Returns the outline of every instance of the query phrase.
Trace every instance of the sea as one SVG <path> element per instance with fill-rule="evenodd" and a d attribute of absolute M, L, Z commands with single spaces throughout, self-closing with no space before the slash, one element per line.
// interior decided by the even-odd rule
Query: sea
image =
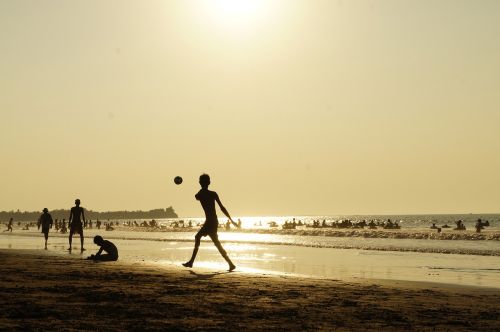
<path fill-rule="evenodd" d="M 236 273 L 243 273 L 343 280 L 364 280 L 413 281 L 500 289 L 500 214 L 466 214 L 462 215 L 375 215 L 234 217 L 234 221 L 241 220 L 241 229 L 224 227 L 226 219 L 220 218 L 219 238 L 231 258 L 237 266 Z M 181 263 L 188 260 L 192 252 L 195 234 L 204 220 L 199 218 L 156 219 L 156 227 L 135 226 L 134 221 L 139 225 L 152 220 L 104 220 L 101 229 L 97 229 L 93 220 L 93 228 L 84 229 L 86 251 L 80 254 L 78 234 L 73 240 L 73 251 L 68 254 L 68 235 L 51 230 L 47 253 L 55 255 L 70 255 L 76 259 L 82 259 L 98 250 L 91 240 L 96 235 L 100 235 L 116 244 L 120 254 L 120 261 L 182 268 Z M 21 249 L 44 250 L 44 237 L 35 226 L 23 231 L 26 223 L 15 225 L 13 232 L 0 232 L 0 249 Z M 203 239 L 194 268 L 210 271 L 224 271 L 228 267 L 208 237 Z M 331 226 L 344 220 L 356 222 L 373 220 L 381 224 L 389 219 L 400 224 L 400 229 L 337 228 Z M 490 223 L 480 233 L 476 233 L 475 224 L 478 219 Z M 294 221 L 304 225 L 291 229 L 283 229 L 283 224 Z M 462 220 L 466 230 L 455 230 L 457 220 Z M 323 223 L 328 227 L 311 227 L 315 222 Z M 112 223 L 113 230 L 105 230 L 104 223 Z M 434 223 L 441 231 L 429 228 Z"/>

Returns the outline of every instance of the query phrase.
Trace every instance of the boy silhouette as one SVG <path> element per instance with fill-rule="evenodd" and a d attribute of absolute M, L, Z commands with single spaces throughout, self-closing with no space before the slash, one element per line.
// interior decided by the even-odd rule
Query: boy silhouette
<path fill-rule="evenodd" d="M 84 241 L 82 218 L 84 222 L 85 220 L 84 213 L 84 209 L 80 205 L 80 200 L 76 198 L 75 202 L 75 206 L 71 208 L 70 216 L 68 221 L 70 230 L 69 237 L 69 247 L 68 249 L 71 253 L 72 247 L 72 237 L 75 232 L 80 234 L 81 252 L 85 250 L 83 246 Z"/>
<path fill-rule="evenodd" d="M 13 218 L 10 218 L 10 219 L 7 225 L 7 230 L 4 230 L 4 232 L 10 231 L 11 233 L 13 229 Z"/>
<path fill-rule="evenodd" d="M 218 219 L 216 212 L 215 202 L 217 202 L 221 210 L 234 225 L 237 225 L 232 219 L 225 207 L 223 206 L 217 193 L 213 191 L 208 190 L 208 186 L 210 185 L 210 177 L 206 174 L 202 174 L 199 179 L 199 182 L 201 186 L 201 190 L 195 195 L 195 198 L 200 201 L 206 216 L 206 221 L 198 232 L 195 237 L 195 244 L 191 258 L 188 262 L 181 264 L 186 267 L 192 267 L 200 245 L 201 238 L 208 235 L 216 246 L 222 256 L 227 262 L 229 265 L 229 271 L 233 271 L 236 267 L 232 262 L 223 248 L 218 238 L 217 232 L 218 226 Z"/>
<path fill-rule="evenodd" d="M 118 250 L 116 246 L 111 242 L 107 240 L 105 240 L 100 236 L 98 235 L 94 237 L 94 243 L 100 247 L 99 251 L 94 255 L 89 256 L 87 259 L 97 261 L 114 261 L 118 260 Z M 103 250 L 107 254 L 102 254 Z"/>
<path fill-rule="evenodd" d="M 44 234 L 45 240 L 45 250 L 47 250 L 47 244 L 49 232 L 49 229 L 52 228 L 53 222 L 53 220 L 51 216 L 48 212 L 48 208 L 43 208 L 43 213 L 40 217 L 38 223 L 38 228 L 39 230 L 41 225 L 42 229 L 42 233 Z"/>

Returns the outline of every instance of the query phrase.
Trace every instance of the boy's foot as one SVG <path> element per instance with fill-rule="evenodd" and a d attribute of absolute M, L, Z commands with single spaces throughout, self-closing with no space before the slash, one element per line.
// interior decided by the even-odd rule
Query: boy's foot
<path fill-rule="evenodd" d="M 71 252 L 72 250 L 71 246 L 70 248 L 66 249 Z"/>
<path fill-rule="evenodd" d="M 234 270 L 236 267 L 234 264 L 230 264 L 228 272 L 229 271 L 230 272 Z"/>
<path fill-rule="evenodd" d="M 81 252 L 85 251 L 86 249 L 85 248 L 81 248 Z"/>
<path fill-rule="evenodd" d="M 193 264 L 192 262 L 185 262 L 187 263 L 183 263 L 181 264 L 185 267 L 192 268 Z"/>

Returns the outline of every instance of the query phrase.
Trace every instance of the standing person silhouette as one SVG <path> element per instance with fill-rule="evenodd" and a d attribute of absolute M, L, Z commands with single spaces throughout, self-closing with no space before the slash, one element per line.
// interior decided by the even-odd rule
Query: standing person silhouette
<path fill-rule="evenodd" d="M 53 222 L 53 220 L 51 216 L 48 212 L 48 208 L 44 208 L 43 210 L 43 214 L 40 216 L 38 224 L 38 228 L 39 230 L 41 225 L 42 229 L 42 233 L 44 234 L 45 240 L 45 250 L 47 250 L 47 243 L 48 239 L 49 229 L 52 228 Z"/>
<path fill-rule="evenodd" d="M 69 237 L 69 247 L 68 249 L 71 253 L 72 247 L 72 237 L 75 232 L 80 234 L 81 246 L 81 253 L 85 250 L 83 246 L 84 242 L 83 228 L 82 219 L 85 223 L 84 210 L 80 205 L 80 200 L 76 198 L 75 202 L 75 206 L 71 208 L 70 214 L 69 221 L 68 220 L 70 230 Z"/>
<path fill-rule="evenodd" d="M 13 229 L 13 218 L 10 218 L 10 219 L 7 225 L 7 230 L 4 230 L 4 232 L 10 231 L 11 233 Z"/>
<path fill-rule="evenodd" d="M 206 216 L 206 221 L 198 232 L 195 237 L 195 244 L 191 258 L 188 262 L 181 264 L 186 267 L 192 267 L 198 251 L 202 237 L 209 236 L 219 251 L 222 256 L 227 262 L 229 265 L 229 271 L 233 271 L 236 267 L 232 262 L 223 248 L 218 238 L 217 232 L 218 224 L 218 219 L 216 212 L 215 202 L 217 202 L 221 210 L 234 225 L 237 225 L 232 219 L 225 207 L 222 204 L 217 193 L 213 191 L 208 190 L 208 186 L 210 185 L 210 177 L 206 174 L 202 174 L 199 179 L 199 182 L 201 186 L 201 190 L 195 195 L 195 198 L 200 201 Z"/>

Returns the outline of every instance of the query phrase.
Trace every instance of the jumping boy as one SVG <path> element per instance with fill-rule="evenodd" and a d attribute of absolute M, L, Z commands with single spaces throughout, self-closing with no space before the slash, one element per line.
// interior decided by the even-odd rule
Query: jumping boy
<path fill-rule="evenodd" d="M 201 242 L 201 238 L 208 235 L 216 246 L 222 256 L 227 262 L 229 265 L 229 271 L 233 271 L 236 267 L 232 262 L 223 248 L 218 238 L 217 232 L 218 224 L 218 219 L 216 212 L 215 202 L 217 202 L 221 210 L 234 225 L 237 225 L 232 219 L 225 207 L 222 204 L 217 193 L 213 191 L 208 190 L 208 186 L 210 185 L 210 177 L 206 174 L 202 174 L 199 179 L 199 182 L 201 186 L 201 190 L 195 195 L 195 198 L 200 201 L 206 216 L 206 221 L 198 232 L 195 237 L 195 244 L 191 259 L 182 265 L 186 267 L 192 267 L 194 262 Z"/>

